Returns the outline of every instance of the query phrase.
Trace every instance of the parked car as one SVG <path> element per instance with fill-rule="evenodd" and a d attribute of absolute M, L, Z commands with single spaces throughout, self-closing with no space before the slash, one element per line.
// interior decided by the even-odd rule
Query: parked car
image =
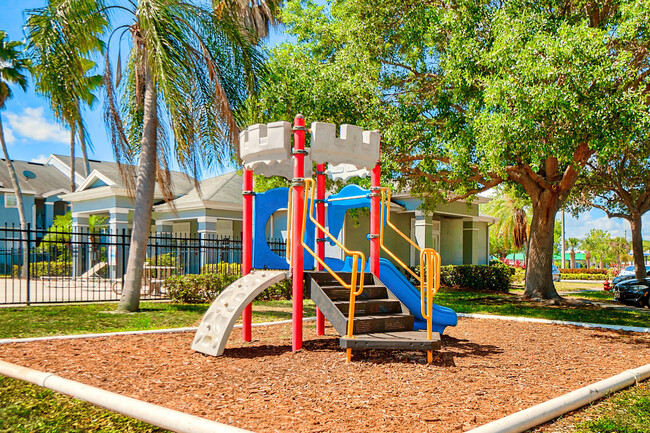
<path fill-rule="evenodd" d="M 635 267 L 634 265 L 630 265 L 620 271 L 618 277 L 625 277 L 629 276 L 630 277 L 634 277 L 635 275 Z M 646 271 L 649 275 L 650 273 L 650 265 L 646 265 Z"/>
<path fill-rule="evenodd" d="M 638 280 L 633 278 L 622 281 L 615 285 L 613 289 L 615 301 L 630 305 L 641 307 L 645 306 L 650 308 L 650 278 L 646 278 L 645 280 Z"/>
<path fill-rule="evenodd" d="M 552 277 L 553 281 L 558 282 L 562 281 L 561 280 L 561 275 L 559 269 L 554 265 L 552 265 Z"/>

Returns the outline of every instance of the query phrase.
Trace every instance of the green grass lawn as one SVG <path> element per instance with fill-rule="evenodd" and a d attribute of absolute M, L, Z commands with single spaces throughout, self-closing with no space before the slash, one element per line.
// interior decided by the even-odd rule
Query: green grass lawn
<path fill-rule="evenodd" d="M 142 302 L 140 312 L 133 314 L 116 314 L 116 304 L 88 304 L 0 308 L 0 338 L 15 338 L 57 335 L 111 332 L 198 326 L 202 316 L 209 306 L 207 303 L 194 305 L 184 304 Z M 253 309 L 253 322 L 260 322 L 291 319 L 291 301 L 255 301 Z M 309 299 L 304 302 L 304 313 L 306 317 L 315 316 L 315 306 Z"/>
<path fill-rule="evenodd" d="M 551 305 L 540 302 L 523 300 L 519 293 L 498 293 L 494 292 L 486 293 L 453 290 L 442 288 L 436 296 L 434 302 L 451 308 L 460 313 L 471 313 L 540 318 L 552 320 L 572 321 L 605 324 L 645 327 L 650 327 L 650 311 L 643 312 L 637 311 L 627 311 L 603 308 L 595 305 L 584 304 L 570 305 Z M 601 293 L 599 292 L 577 294 L 576 297 L 600 301 Z"/>
<path fill-rule="evenodd" d="M 90 404 L 59 394 L 38 386 L 0 376 L 0 432 L 14 433 L 18 432 L 61 433 L 93 432 L 116 433 L 126 432 L 149 433 L 167 431 L 139 421 L 104 410 Z"/>

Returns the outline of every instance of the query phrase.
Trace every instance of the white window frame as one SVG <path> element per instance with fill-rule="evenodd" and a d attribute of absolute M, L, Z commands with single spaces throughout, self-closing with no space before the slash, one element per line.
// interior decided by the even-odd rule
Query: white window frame
<path fill-rule="evenodd" d="M 15 194 L 13 193 L 5 193 L 4 196 L 4 204 L 5 208 L 17 208 L 18 206 L 18 201 Z M 15 204 L 13 205 L 8 204 L 8 198 L 12 196 L 15 201 Z"/>

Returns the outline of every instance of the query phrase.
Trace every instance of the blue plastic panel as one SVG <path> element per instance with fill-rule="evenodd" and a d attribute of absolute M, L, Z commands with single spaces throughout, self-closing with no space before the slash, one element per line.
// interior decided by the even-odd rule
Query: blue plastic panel
<path fill-rule="evenodd" d="M 266 192 L 256 194 L 254 200 L 253 225 L 253 256 L 252 265 L 253 269 L 289 269 L 289 266 L 285 258 L 273 252 L 268 244 L 266 237 L 266 226 L 272 214 L 278 210 L 287 208 L 289 188 L 276 188 Z M 306 226 L 305 240 L 307 245 L 314 250 L 315 234 L 315 227 L 308 218 Z M 304 258 L 304 269 L 309 270 L 314 268 L 314 260 L 312 256 L 305 251 Z"/>

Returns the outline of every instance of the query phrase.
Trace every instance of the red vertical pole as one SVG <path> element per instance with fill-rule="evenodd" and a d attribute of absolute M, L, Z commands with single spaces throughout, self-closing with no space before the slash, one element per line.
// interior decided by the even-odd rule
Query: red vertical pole
<path fill-rule="evenodd" d="M 246 275 L 251 272 L 252 264 L 253 206 L 253 171 L 248 169 L 244 168 L 243 173 L 243 222 L 242 245 L 242 275 Z M 252 338 L 251 332 L 252 312 L 252 304 L 249 304 L 242 313 L 242 337 L 244 341 L 250 342 Z"/>
<path fill-rule="evenodd" d="M 305 190 L 303 181 L 304 175 L 305 140 L 305 118 L 299 113 L 294 120 L 294 160 L 293 189 L 292 206 L 293 210 L 292 231 L 292 259 L 293 263 L 292 276 L 292 316 L 293 320 L 292 333 L 292 351 L 296 351 L 302 348 L 303 290 L 303 253 L 301 233 L 304 213 L 304 198 Z"/>
<path fill-rule="evenodd" d="M 324 201 L 325 197 L 325 164 L 317 164 L 317 185 L 316 190 L 317 202 L 316 206 L 317 216 L 317 220 L 320 225 L 324 227 L 325 223 L 325 205 Z M 323 231 L 319 228 L 317 230 L 317 253 L 318 257 L 324 260 L 325 256 L 325 240 Z M 325 326 L 323 313 L 317 307 L 317 335 L 324 335 Z M 324 267 L 319 263 L 317 263 L 317 270 L 322 271 Z"/>
<path fill-rule="evenodd" d="M 371 200 L 370 239 L 370 259 L 371 273 L 379 278 L 380 239 L 379 238 L 381 218 L 380 190 L 379 192 L 380 185 L 381 167 L 379 161 L 371 172 Z"/>

